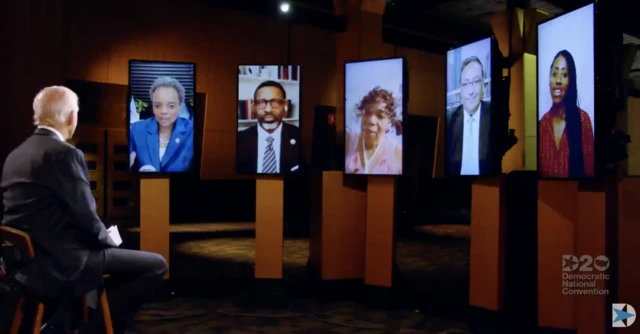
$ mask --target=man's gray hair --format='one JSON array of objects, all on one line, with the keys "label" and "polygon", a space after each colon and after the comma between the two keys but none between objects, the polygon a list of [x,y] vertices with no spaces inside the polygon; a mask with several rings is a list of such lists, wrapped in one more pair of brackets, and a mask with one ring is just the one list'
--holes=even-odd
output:
[{"label": "man's gray hair", "polygon": [[55,126],[64,124],[72,112],[78,112],[78,98],[77,94],[67,87],[61,86],[52,86],[42,89],[36,96],[33,102],[33,106],[34,116],[33,114],[34,125],[51,126]]},{"label": "man's gray hair", "polygon": [[169,87],[173,88],[177,91],[179,99],[179,103],[182,105],[185,99],[185,89],[179,81],[171,77],[165,76],[163,77],[158,77],[153,83],[149,91],[150,95],[150,99],[153,100],[153,94],[158,87]]}]

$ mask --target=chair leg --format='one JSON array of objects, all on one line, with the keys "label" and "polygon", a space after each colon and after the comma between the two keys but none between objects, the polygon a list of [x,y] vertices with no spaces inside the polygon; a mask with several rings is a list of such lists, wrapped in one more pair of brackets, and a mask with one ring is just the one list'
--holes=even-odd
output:
[{"label": "chair leg", "polygon": [[105,334],[114,334],[112,320],[108,301],[106,293],[106,289],[103,289],[100,296],[100,307],[102,312],[105,328]]},{"label": "chair leg", "polygon": [[18,334],[20,329],[23,317],[24,296],[20,298],[17,304],[12,323],[10,334]]},{"label": "chair leg", "polygon": [[36,314],[33,325],[33,334],[40,334],[42,326],[44,314],[44,307],[45,309],[44,303],[40,302],[37,305],[37,309]]},{"label": "chair leg", "polygon": [[85,293],[82,298],[82,302],[83,318],[83,322],[86,323],[87,323],[89,318],[88,313],[88,295],[89,294]]}]

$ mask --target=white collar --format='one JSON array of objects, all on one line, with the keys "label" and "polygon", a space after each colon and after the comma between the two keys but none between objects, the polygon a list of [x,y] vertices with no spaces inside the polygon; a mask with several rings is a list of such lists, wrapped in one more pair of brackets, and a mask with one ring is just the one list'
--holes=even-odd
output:
[{"label": "white collar", "polygon": [[38,128],[41,129],[45,129],[50,131],[57,135],[60,140],[64,142],[66,141],[63,136],[59,131],[52,127],[41,125],[39,125]]},{"label": "white collar", "polygon": [[275,130],[271,133],[268,132],[258,124],[257,126],[259,135],[259,137],[263,138],[267,138],[268,136],[272,136],[275,140],[280,138],[280,136],[282,129],[282,121]]},{"label": "white collar", "polygon": [[481,105],[480,105],[475,113],[472,115],[465,109],[463,107],[464,119],[465,122],[471,119],[475,120],[473,121],[478,121],[480,117],[481,107]]}]

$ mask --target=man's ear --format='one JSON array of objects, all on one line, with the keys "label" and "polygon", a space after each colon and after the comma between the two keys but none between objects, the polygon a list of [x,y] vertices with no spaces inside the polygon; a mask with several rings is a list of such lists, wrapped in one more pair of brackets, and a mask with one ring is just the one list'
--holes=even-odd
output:
[{"label": "man's ear", "polygon": [[69,114],[66,121],[66,125],[70,127],[71,127],[75,124],[77,116],[77,112],[76,112],[72,110]]}]

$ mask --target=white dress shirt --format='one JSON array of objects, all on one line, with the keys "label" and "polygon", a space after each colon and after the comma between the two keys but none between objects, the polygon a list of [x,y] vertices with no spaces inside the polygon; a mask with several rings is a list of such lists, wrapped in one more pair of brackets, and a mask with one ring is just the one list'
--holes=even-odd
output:
[{"label": "white dress shirt", "polygon": [[462,148],[461,175],[479,175],[479,152],[480,134],[479,136],[480,128],[480,106],[474,115],[470,115],[467,110],[463,110],[464,119],[463,128],[463,146]]},{"label": "white dress shirt", "polygon": [[264,155],[265,157],[266,149],[268,144],[267,139],[270,136],[274,138],[272,145],[274,150],[276,163],[276,173],[280,173],[280,158],[281,140],[282,124],[280,124],[273,133],[269,133],[265,130],[259,125],[257,126],[258,136],[258,147],[257,172],[262,173],[263,169]]},{"label": "white dress shirt", "polygon": [[64,142],[66,141],[63,136],[59,131],[54,128],[47,126],[46,126],[41,125],[36,128],[41,129],[45,129],[50,131],[57,135],[60,140]]},{"label": "white dress shirt", "polygon": [[381,142],[379,142],[371,156],[367,156],[367,151],[365,145],[364,140],[361,141],[362,145],[362,149],[364,160],[364,169],[366,174],[375,174],[369,169],[373,169],[377,166],[372,166],[370,163],[376,155],[380,150],[378,149],[384,144]]}]

